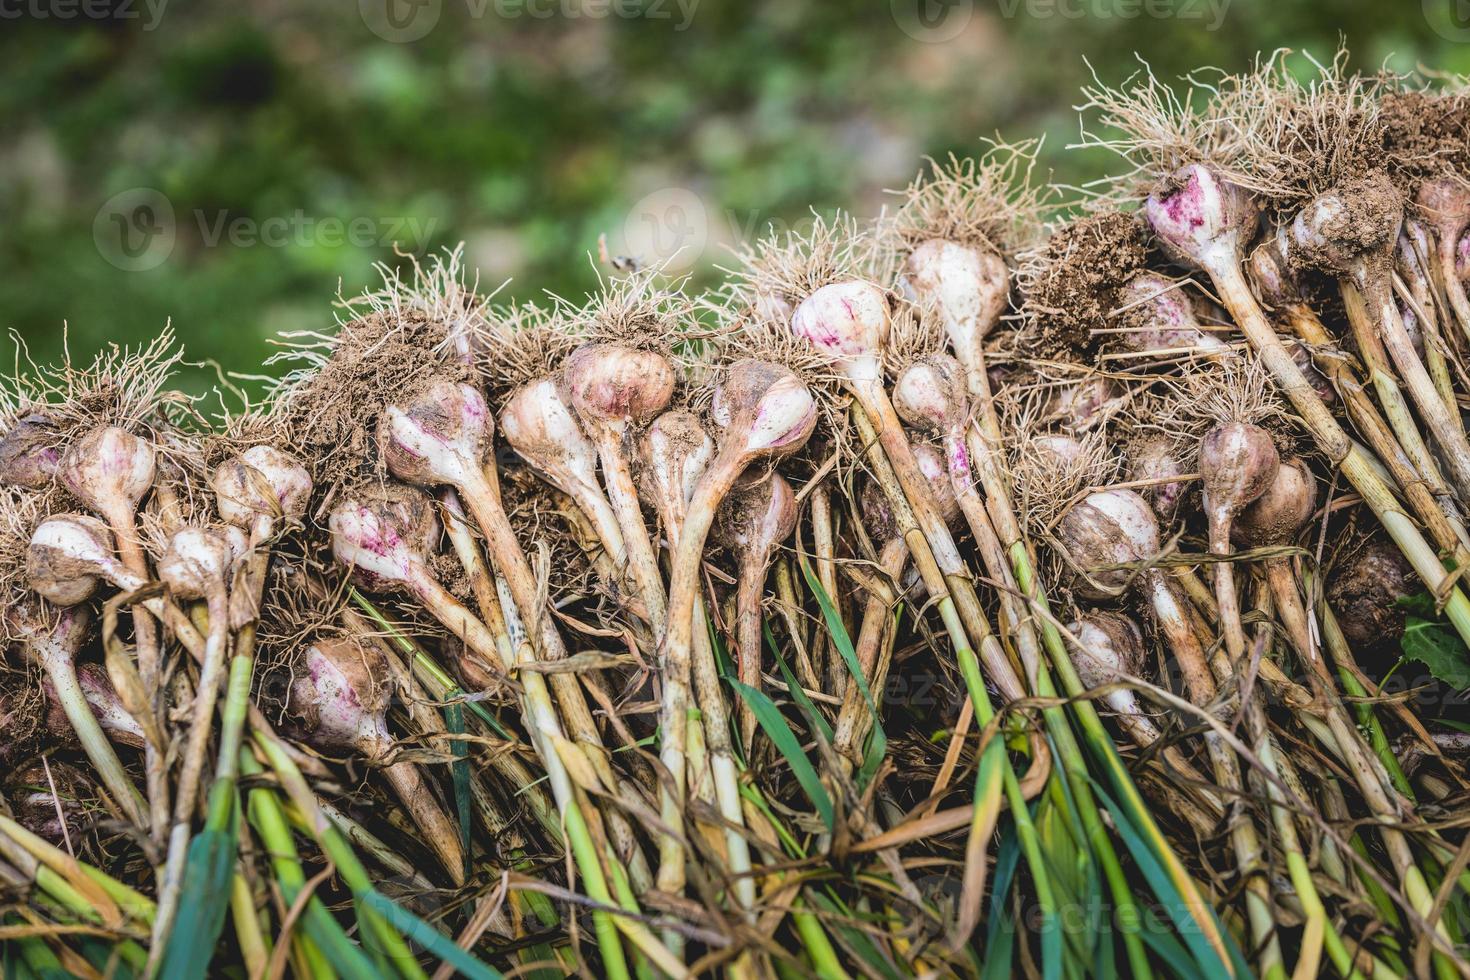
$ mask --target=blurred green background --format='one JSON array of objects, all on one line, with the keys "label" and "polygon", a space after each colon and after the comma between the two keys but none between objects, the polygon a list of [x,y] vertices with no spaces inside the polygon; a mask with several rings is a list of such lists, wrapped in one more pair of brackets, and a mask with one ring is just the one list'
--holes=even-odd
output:
[{"label": "blurred green background", "polygon": [[[502,296],[581,295],[596,283],[591,255],[602,232],[613,250],[708,275],[733,244],[838,205],[869,216],[916,171],[924,154],[974,153],[983,135],[1047,136],[1042,164],[1070,183],[1101,173],[1110,160],[1064,149],[1078,131],[1074,105],[1089,62],[1105,80],[1119,81],[1136,66],[1135,51],[1169,78],[1205,63],[1240,70],[1258,52],[1286,46],[1329,57],[1341,33],[1352,47],[1355,65],[1470,71],[1470,28],[1454,19],[1460,0],[1312,3],[1246,0],[343,0],[330,3],[204,0],[0,0],[0,325],[17,331],[38,361],[58,357],[66,323],[72,355],[85,358],[108,341],[138,342],[171,318],[192,357],[255,372],[277,330],[330,328],[338,286],[349,295],[375,280],[373,262],[396,262],[393,245],[418,255],[463,241],[484,288],[513,278]],[[199,368],[187,383],[200,390],[214,375]]]}]

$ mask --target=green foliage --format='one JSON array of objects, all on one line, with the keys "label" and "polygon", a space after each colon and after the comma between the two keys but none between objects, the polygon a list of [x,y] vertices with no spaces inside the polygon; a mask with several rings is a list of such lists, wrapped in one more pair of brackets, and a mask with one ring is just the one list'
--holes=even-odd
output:
[{"label": "green foliage", "polygon": [[1397,605],[1406,610],[1404,633],[1399,643],[1405,659],[1422,663],[1434,677],[1458,691],[1470,690],[1470,651],[1451,626],[1442,620],[1429,594],[1421,593],[1399,598]]}]

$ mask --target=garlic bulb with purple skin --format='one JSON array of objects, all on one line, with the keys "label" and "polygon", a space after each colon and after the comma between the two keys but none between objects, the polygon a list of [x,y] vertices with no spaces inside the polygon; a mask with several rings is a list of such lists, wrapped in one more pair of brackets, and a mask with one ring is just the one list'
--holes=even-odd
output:
[{"label": "garlic bulb with purple skin", "polygon": [[1085,432],[1105,420],[1122,399],[1112,381],[1101,373],[1090,376],[1084,380],[1061,388],[1052,399],[1049,408],[1050,415],[1058,418],[1059,425],[1072,432]]},{"label": "garlic bulb with purple skin", "polygon": [[889,339],[890,313],[888,297],[880,287],[866,281],[852,280],[822,286],[800,304],[791,318],[791,329],[796,335],[805,339],[826,356],[851,384],[864,390],[881,380],[881,354]]},{"label": "garlic bulb with purple skin", "polygon": [[[673,788],[662,800],[661,815],[676,827],[682,825],[681,807],[685,791],[685,746],[688,716],[692,642],[702,554],[717,508],[744,471],[753,464],[790,455],[804,446],[817,425],[817,405],[809,389],[789,370],[778,364],[755,360],[741,360],[731,364],[713,399],[728,420],[714,457],[696,485],[672,563],[667,625],[661,649],[664,674],[660,721],[662,733],[661,758],[673,779]],[[684,882],[682,845],[661,855],[660,886],[682,890]],[[717,674],[715,664],[704,663],[700,670]]]},{"label": "garlic bulb with purple skin", "polygon": [[627,549],[627,572],[648,612],[650,624],[656,632],[663,632],[668,600],[655,551],[638,498],[631,462],[630,434],[666,409],[672,398],[676,379],[672,366],[663,354],[612,344],[595,344],[581,347],[568,356],[562,370],[563,384],[571,404],[593,439],[601,463],[604,483]]},{"label": "garlic bulb with purple skin", "polygon": [[667,408],[672,398],[676,379],[672,366],[663,354],[614,344],[591,344],[579,348],[568,356],[562,368],[562,379],[570,403],[591,431],[607,428],[621,434],[630,428],[646,424]]},{"label": "garlic bulb with purple skin", "polygon": [[142,728],[127,711],[115,687],[101,665],[89,662],[77,666],[77,681],[99,724],[111,741],[137,750],[145,746],[145,734]]},{"label": "garlic bulb with purple skin", "polygon": [[13,632],[20,636],[27,656],[42,669],[71,728],[96,772],[122,811],[139,827],[147,827],[149,818],[143,799],[132,783],[88,700],[79,680],[76,659],[88,639],[88,615],[85,607],[65,608],[51,622],[38,606],[28,603],[7,611],[7,618]]},{"label": "garlic bulb with purple skin", "polygon": [[1073,588],[1088,599],[1101,600],[1118,598],[1138,575],[1149,576],[1153,570],[1107,568],[1102,566],[1140,563],[1153,560],[1159,553],[1157,517],[1142,496],[1130,490],[1108,490],[1090,494],[1070,509],[1057,524],[1057,536],[1079,571],[1086,574],[1074,581]]},{"label": "garlic bulb with purple skin", "polygon": [[1252,238],[1258,219],[1258,207],[1244,189],[1223,179],[1212,169],[1202,164],[1190,164],[1176,171],[1162,188],[1147,198],[1142,211],[1169,257],[1183,265],[1196,266],[1212,272],[1223,264],[1239,265],[1241,248]]},{"label": "garlic bulb with purple skin", "polygon": [[1470,224],[1470,196],[1461,178],[1446,176],[1421,183],[1415,202],[1417,208],[1433,231],[1437,246],[1429,253],[1438,264],[1441,281],[1453,312],[1463,329],[1470,333],[1470,303],[1458,265],[1460,248],[1467,228]]},{"label": "garlic bulb with purple skin", "polygon": [[[1056,535],[1079,572],[1073,587],[1079,594],[1091,599],[1115,599],[1137,582],[1149,600],[1157,622],[1175,656],[1195,703],[1206,703],[1214,697],[1215,684],[1202,648],[1170,579],[1162,569],[1150,565],[1160,554],[1157,517],[1142,496],[1130,490],[1116,489],[1092,493],[1068,511],[1057,524]],[[1131,568],[1106,568],[1102,566],[1126,564],[1136,566]]]},{"label": "garlic bulb with purple skin", "polygon": [[658,514],[671,547],[676,548],[695,488],[715,454],[715,444],[694,413],[680,410],[663,413],[647,428],[640,441],[640,449],[645,496]]},{"label": "garlic bulb with purple skin", "polygon": [[[1236,421],[1218,425],[1205,434],[1201,441],[1198,464],[1203,487],[1203,499],[1211,553],[1227,559],[1232,553],[1230,537],[1233,522],[1243,509],[1264,494],[1276,477],[1280,459],[1269,434],[1254,424]],[[1246,643],[1236,592],[1232,563],[1227,560],[1213,563],[1213,575],[1221,627],[1230,658],[1238,662],[1246,653]]]},{"label": "garlic bulb with purple skin", "polygon": [[62,452],[58,447],[59,433],[55,423],[42,412],[33,412],[20,418],[0,440],[0,483],[32,490],[44,490],[52,484],[62,459]]},{"label": "garlic bulb with purple skin", "polygon": [[297,524],[304,515],[314,488],[311,474],[295,456],[263,444],[250,448],[218,465],[210,476],[217,510],[222,521],[248,532],[248,550],[235,561],[239,568],[231,570],[230,580],[240,582],[231,595],[231,628],[240,629],[257,618],[269,560],[268,546],[280,523]]},{"label": "garlic bulb with purple skin", "polygon": [[291,686],[291,713],[306,726],[309,740],[323,750],[353,753],[379,765],[404,806],[458,887],[465,882],[465,858],[458,832],[414,763],[388,761],[395,745],[387,724],[391,674],[382,654],[375,646],[346,637],[319,641],[306,649]]},{"label": "garlic bulb with purple skin", "polygon": [[387,470],[399,479],[417,486],[464,483],[482,468],[491,450],[492,429],[489,410],[479,390],[473,385],[436,379],[410,398],[385,406],[379,429],[379,441]]},{"label": "garlic bulb with purple skin", "polygon": [[1118,290],[1118,304],[1126,319],[1135,329],[1129,329],[1119,335],[1124,348],[1135,351],[1157,351],[1183,349],[1202,349],[1214,355],[1228,352],[1229,346],[1203,329],[1186,292],[1180,284],[1151,272],[1139,272]]},{"label": "garlic bulb with purple skin", "polygon": [[[1142,674],[1146,663],[1142,633],[1132,619],[1118,612],[1095,610],[1083,614],[1069,629],[1071,661],[1083,686],[1092,689],[1123,683]],[[1139,747],[1147,747],[1159,739],[1159,731],[1148,716],[1141,710],[1136,693],[1128,687],[1117,687],[1103,695],[1103,700],[1116,712],[1119,723]]]},{"label": "garlic bulb with purple skin", "polygon": [[64,456],[59,471],[62,482],[73,495],[87,507],[107,520],[116,533],[120,526],[131,526],[138,506],[151,487],[156,473],[156,453],[151,443],[119,427],[109,426],[91,430],[73,445]]},{"label": "garlic bulb with purple skin", "polygon": [[[731,494],[722,504],[718,513],[720,535],[737,558],[737,627],[736,631],[737,673],[741,682],[757,690],[761,690],[762,632],[762,599],[767,572],[775,551],[794,531],[797,519],[797,506],[791,486],[779,473],[771,472],[753,485]],[[753,744],[756,722],[753,711],[744,708],[739,719],[743,743],[748,748]]]},{"label": "garlic bulb with purple skin", "polygon": [[382,487],[370,486],[343,494],[331,511],[328,521],[334,555],[370,591],[405,592],[419,599],[427,610],[502,676],[506,669],[489,629],[439,584],[427,562],[440,531],[430,498],[422,492],[408,487],[390,485]]},{"label": "garlic bulb with purple skin", "polygon": [[1189,482],[1173,479],[1188,474],[1179,457],[1179,447],[1174,439],[1165,435],[1153,435],[1141,439],[1129,449],[1128,481],[1163,481],[1139,490],[1149,500],[1159,517],[1165,521],[1172,521],[1183,498],[1189,490]]},{"label": "garlic bulb with purple skin", "polygon": [[556,383],[551,378],[543,378],[521,386],[508,397],[499,414],[500,430],[511,447],[546,481],[569,496],[588,516],[614,565],[620,568],[626,563],[626,546],[612,506],[597,481],[597,452]]},{"label": "garlic bulb with purple skin", "polygon": [[1270,434],[1260,427],[1250,423],[1235,421],[1220,424],[1209,430],[1201,440],[1198,463],[1204,490],[1204,506],[1209,527],[1211,548],[1218,554],[1227,554],[1232,523],[1245,508],[1263,495],[1275,481],[1280,459]]},{"label": "garlic bulb with purple skin", "polygon": [[930,240],[917,245],[906,258],[903,275],[905,283],[921,305],[932,304],[939,312],[948,341],[968,376],[984,370],[983,342],[1006,309],[1010,290],[1009,271],[1003,259],[994,252],[945,240]]},{"label": "garlic bulb with purple skin", "polygon": [[926,480],[918,472],[912,448],[883,383],[881,358],[891,330],[888,297],[878,286],[857,279],[822,286],[799,305],[790,325],[794,334],[805,339],[836,368],[875,430],[883,452],[893,467],[898,483],[912,510],[943,575],[964,576],[967,567],[939,512]]}]

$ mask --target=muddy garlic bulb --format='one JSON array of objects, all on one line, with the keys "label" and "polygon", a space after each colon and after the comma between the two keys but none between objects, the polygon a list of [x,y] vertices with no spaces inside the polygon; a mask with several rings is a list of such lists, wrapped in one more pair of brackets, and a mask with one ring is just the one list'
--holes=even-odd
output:
[{"label": "muddy garlic bulb", "polygon": [[1349,552],[1333,567],[1327,582],[1326,599],[1336,615],[1338,624],[1344,636],[1354,650],[1387,658],[1385,667],[1399,656],[1399,641],[1404,631],[1406,612],[1399,601],[1419,591],[1421,587],[1412,567],[1392,542],[1375,537],[1359,549]]},{"label": "muddy garlic bulb", "polygon": [[1224,423],[1213,428],[1201,440],[1198,463],[1204,490],[1204,507],[1210,527],[1211,547],[1218,554],[1228,553],[1231,524],[1245,508],[1264,494],[1275,481],[1280,460],[1270,435],[1259,426],[1239,421]]},{"label": "muddy garlic bulb", "polygon": [[58,606],[73,606],[85,601],[95,594],[102,580],[114,581],[128,574],[114,555],[111,530],[102,521],[87,515],[71,514],[52,517],[41,523],[33,533],[27,555],[27,575],[29,584],[42,597]]},{"label": "muddy garlic bulb", "polygon": [[712,417],[725,419],[717,456],[735,453],[749,456],[751,461],[789,454],[803,446],[815,428],[817,417],[816,402],[807,386],[794,374],[780,365],[756,360],[741,360],[732,365],[725,380],[715,391],[711,411]]},{"label": "muddy garlic bulb", "polygon": [[88,508],[112,520],[119,515],[126,515],[129,520],[152,485],[156,471],[156,454],[151,443],[118,427],[109,426],[92,430],[71,447],[63,458],[59,472],[62,481],[69,491]]},{"label": "muddy garlic bulb", "polygon": [[393,740],[387,728],[386,712],[390,702],[388,665],[382,655],[374,646],[347,639],[321,641],[308,647],[298,668],[294,671],[290,702],[291,712],[304,726],[312,743],[325,750],[357,752],[371,759],[379,758],[392,748]]},{"label": "muddy garlic bulb", "polygon": [[223,535],[207,529],[189,528],[179,532],[171,539],[169,549],[157,564],[158,576],[175,596],[187,600],[207,599],[222,593],[235,556],[229,540]]},{"label": "muddy garlic bulb", "polygon": [[1298,258],[1312,266],[1355,278],[1361,283],[1368,264],[1384,266],[1391,261],[1389,251],[1396,242],[1403,218],[1402,202],[1386,176],[1374,175],[1337,190],[1329,191],[1309,201],[1299,212],[1290,225],[1291,246]]},{"label": "muddy garlic bulb", "polygon": [[[1142,438],[1129,449],[1130,464],[1127,478],[1131,481],[1163,480],[1185,475],[1187,471],[1180,458],[1179,448],[1174,438],[1159,434]],[[1172,521],[1182,500],[1189,490],[1189,483],[1184,481],[1159,483],[1139,490],[1150,501],[1159,517],[1165,521]]]},{"label": "muddy garlic bulb", "polygon": [[296,457],[266,445],[257,445],[217,466],[211,477],[218,512],[222,520],[237,527],[251,529],[258,520],[301,520],[314,487],[310,474]]},{"label": "muddy garlic bulb", "polygon": [[58,447],[59,433],[54,422],[43,413],[33,412],[19,419],[0,440],[0,483],[32,490],[42,490],[52,485],[63,455]]},{"label": "muddy garlic bulb", "polygon": [[136,749],[142,749],[145,744],[145,733],[141,726],[126,709],[115,687],[101,665],[88,662],[77,665],[77,680],[85,698],[101,727],[112,741]]},{"label": "muddy garlic bulb", "polygon": [[1061,426],[1072,432],[1082,432],[1093,427],[1106,418],[1111,410],[1119,402],[1120,397],[1111,379],[1099,373],[1075,384],[1065,386],[1056,393],[1049,406],[1049,413],[1058,419]]},{"label": "muddy garlic bulb", "polygon": [[405,487],[387,486],[346,493],[332,510],[329,519],[334,554],[367,588],[377,591],[392,591],[402,587],[412,587],[427,573],[426,562],[439,531],[431,500],[424,493]]},{"label": "muddy garlic bulb", "polygon": [[778,473],[762,473],[748,485],[734,492],[723,502],[716,518],[720,536],[741,559],[764,563],[774,551],[795,529],[797,511],[794,493],[789,483]]},{"label": "muddy garlic bulb", "polygon": [[622,434],[630,426],[643,426],[668,407],[674,392],[675,374],[667,358],[659,353],[612,344],[593,344],[581,347],[568,356],[562,370],[563,382],[569,401],[580,417],[590,425],[609,427]]},{"label": "muddy garlic bulb", "polygon": [[1118,306],[1125,311],[1125,320],[1137,327],[1120,335],[1122,344],[1130,350],[1143,351],[1201,348],[1222,352],[1229,349],[1228,345],[1203,329],[1186,292],[1180,284],[1151,272],[1142,272],[1135,275],[1118,291]]},{"label": "muddy garlic bulb", "polygon": [[1243,509],[1235,519],[1231,529],[1232,540],[1240,547],[1257,547],[1289,543],[1310,519],[1316,508],[1316,481],[1307,465],[1300,458],[1292,457],[1281,461],[1270,486],[1252,503]]},{"label": "muddy garlic bulb", "polygon": [[468,467],[482,467],[490,454],[494,429],[490,412],[479,390],[472,385],[440,379],[431,382],[415,395],[386,407],[380,423],[379,438],[387,470],[396,478],[418,486],[459,485],[479,475],[469,471]]},{"label": "muddy garlic bulb", "polygon": [[686,411],[672,411],[659,416],[646,430],[640,442],[640,454],[643,462],[642,473],[645,493],[658,513],[671,542],[676,542],[687,512],[687,507],[697,485],[715,453],[715,444],[695,415]]}]

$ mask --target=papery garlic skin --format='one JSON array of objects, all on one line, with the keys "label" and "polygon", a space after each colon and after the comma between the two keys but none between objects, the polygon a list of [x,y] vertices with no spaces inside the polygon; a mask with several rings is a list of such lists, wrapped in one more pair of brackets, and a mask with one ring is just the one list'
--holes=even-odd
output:
[{"label": "papery garlic skin", "polygon": [[86,506],[111,520],[125,512],[131,515],[153,484],[156,472],[156,453],[150,442],[119,427],[107,426],[91,430],[79,439],[65,454],[59,470],[60,479],[70,492]]},{"label": "papery garlic skin", "polygon": [[663,354],[614,344],[594,344],[581,347],[569,355],[561,371],[569,402],[582,418],[621,429],[628,425],[642,426],[667,408],[673,396],[676,379],[672,366]]},{"label": "papery garlic skin", "polygon": [[1169,257],[1183,264],[1209,269],[1223,263],[1236,263],[1239,248],[1252,237],[1258,220],[1257,206],[1245,189],[1223,179],[1213,170],[1203,164],[1190,164],[1176,171],[1164,187],[1147,198],[1142,211]]},{"label": "papery garlic skin", "polygon": [[560,490],[576,498],[587,488],[596,488],[597,453],[553,379],[543,378],[521,386],[507,398],[499,416],[500,431],[511,447]]},{"label": "papery garlic skin", "polygon": [[32,588],[46,600],[60,606],[73,606],[85,601],[95,594],[102,580],[122,571],[121,563],[114,557],[112,532],[104,522],[87,514],[56,515],[39,524],[32,535],[27,555],[27,578]]},{"label": "papery garlic skin", "polygon": [[888,341],[890,326],[889,302],[884,291],[872,283],[860,280],[851,280],[822,286],[799,304],[789,323],[794,334],[804,338],[831,360],[849,380],[859,383],[875,383],[881,379],[881,353]]},{"label": "papery garlic skin", "polygon": [[291,713],[306,720],[311,740],[323,748],[358,751],[370,758],[377,758],[393,744],[386,723],[388,669],[380,653],[370,645],[344,638],[319,641],[307,647],[291,687]]},{"label": "papery garlic skin", "polygon": [[258,518],[298,520],[303,516],[313,489],[312,476],[295,456],[261,443],[218,465],[211,475],[211,486],[215,493],[217,510],[222,520],[237,527],[250,529]]},{"label": "papery garlic skin", "polygon": [[328,523],[332,536],[333,552],[338,560],[351,567],[370,589],[390,589],[393,585],[414,585],[439,529],[429,499],[421,493],[405,489],[386,495],[346,495],[332,510]]},{"label": "papery garlic skin", "polygon": [[923,241],[911,251],[904,265],[904,278],[919,304],[932,303],[939,311],[948,340],[967,371],[977,370],[982,362],[981,344],[1006,309],[1009,293],[1009,271],[1003,259],[995,253],[945,240]]},{"label": "papery garlic skin", "polygon": [[229,540],[222,535],[208,529],[187,528],[174,535],[168,550],[157,565],[158,576],[176,596],[186,599],[203,599],[224,590],[234,555]]},{"label": "papery garlic skin", "polygon": [[494,426],[490,411],[478,389],[473,385],[440,379],[431,383],[409,400],[386,406],[379,428],[386,468],[397,478],[418,486],[460,485],[479,476],[469,468],[483,466],[490,452]]}]

